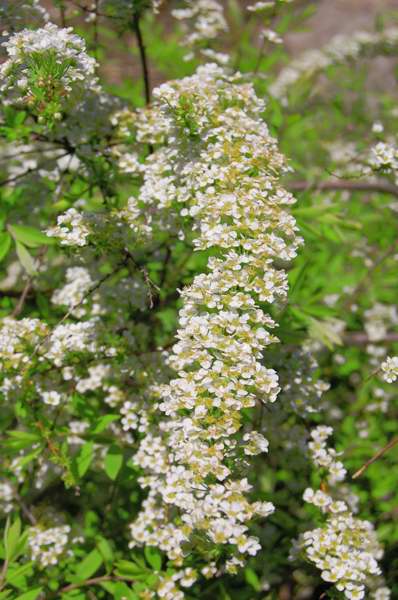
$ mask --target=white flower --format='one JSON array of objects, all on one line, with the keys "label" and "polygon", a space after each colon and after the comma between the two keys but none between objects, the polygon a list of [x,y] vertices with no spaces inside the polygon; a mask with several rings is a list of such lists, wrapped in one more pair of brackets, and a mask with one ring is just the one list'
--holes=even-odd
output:
[{"label": "white flower", "polygon": [[394,356],[392,357],[387,357],[385,361],[381,364],[382,376],[385,381],[389,383],[392,383],[396,381],[398,377],[398,356]]},{"label": "white flower", "polygon": [[62,245],[73,246],[85,246],[87,243],[87,239],[91,232],[87,226],[84,216],[75,209],[71,208],[57,218],[57,226],[47,229],[46,234],[50,237],[56,237],[60,239]]}]

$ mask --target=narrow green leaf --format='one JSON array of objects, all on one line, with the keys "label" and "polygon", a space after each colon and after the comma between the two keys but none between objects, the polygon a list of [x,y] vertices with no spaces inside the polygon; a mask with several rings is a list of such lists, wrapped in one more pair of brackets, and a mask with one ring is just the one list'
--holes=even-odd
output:
[{"label": "narrow green leaf", "polygon": [[8,229],[11,234],[15,240],[20,242],[26,246],[34,248],[44,245],[51,245],[56,243],[56,239],[48,236],[44,233],[37,229],[29,226],[21,225],[8,225]]},{"label": "narrow green leaf", "polygon": [[117,562],[116,566],[117,568],[117,574],[123,576],[130,577],[134,578],[135,576],[142,575],[147,571],[147,568],[139,565],[133,562],[129,561],[122,560]]},{"label": "narrow green leaf", "polygon": [[21,522],[18,517],[15,522],[10,526],[8,530],[5,542],[6,550],[6,557],[10,562],[14,557],[15,551],[17,547],[21,532]]},{"label": "narrow green leaf", "polygon": [[96,434],[100,433],[106,429],[109,424],[120,418],[120,415],[114,414],[107,414],[109,415],[105,415],[99,419],[98,420],[91,431],[92,434]]},{"label": "narrow green leaf", "polygon": [[40,588],[36,588],[16,597],[15,600],[36,600],[36,599],[42,591],[43,589],[41,586]]},{"label": "narrow green leaf", "polygon": [[100,553],[97,549],[90,552],[77,568],[76,573],[77,578],[82,581],[87,579],[91,577],[99,568],[103,564],[103,559]]},{"label": "narrow green leaf", "polygon": [[7,583],[14,585],[17,579],[24,576],[32,573],[32,567],[34,564],[32,561],[25,564],[14,569],[10,568],[7,573],[6,579]]},{"label": "narrow green leaf", "polygon": [[10,249],[11,245],[12,239],[9,233],[7,232],[1,232],[0,235],[0,261],[2,261],[7,255]]},{"label": "narrow green leaf", "polygon": [[139,600],[139,596],[124,583],[123,582],[119,582],[115,585],[114,590],[114,599],[117,600]]},{"label": "narrow green leaf", "polygon": [[93,449],[94,447],[94,442],[88,441],[83,445],[79,454],[76,458],[76,463],[78,475],[81,477],[83,477],[87,471],[94,457]]},{"label": "narrow green leaf", "polygon": [[258,592],[261,591],[261,583],[257,575],[254,570],[248,567],[247,567],[244,572],[246,581],[252,588]]},{"label": "narrow green leaf", "polygon": [[24,245],[17,241],[16,242],[16,251],[20,262],[24,268],[28,275],[33,276],[37,274],[34,263],[34,260]]},{"label": "narrow green leaf", "polygon": [[106,473],[110,479],[115,480],[122,466],[123,462],[123,455],[119,448],[115,446],[111,446],[104,460],[104,467]]},{"label": "narrow green leaf", "polygon": [[161,570],[162,564],[162,558],[160,553],[156,548],[149,546],[145,546],[144,552],[146,560],[151,567],[156,571],[157,571]]},{"label": "narrow green leaf", "polygon": [[100,536],[97,540],[97,547],[99,551],[103,557],[105,562],[108,563],[112,563],[114,556],[112,548],[109,542],[105,538],[101,537]]}]

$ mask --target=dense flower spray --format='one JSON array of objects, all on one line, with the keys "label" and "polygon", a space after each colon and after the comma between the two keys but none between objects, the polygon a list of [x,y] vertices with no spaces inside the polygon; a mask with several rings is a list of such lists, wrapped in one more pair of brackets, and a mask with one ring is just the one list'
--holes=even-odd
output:
[{"label": "dense flower spray", "polygon": [[[251,421],[242,412],[264,403],[275,402],[279,389],[277,372],[263,365],[263,350],[278,339],[268,331],[276,326],[265,306],[285,296],[287,291],[286,273],[278,266],[294,258],[300,241],[295,222],[288,210],[295,200],[280,184],[279,178],[288,168],[261,116],[264,107],[250,84],[241,84],[239,75],[231,76],[215,64],[201,66],[192,77],[162,85],[154,93],[155,101],[152,110],[158,123],[163,123],[164,144],[149,157],[143,189],[138,203],[143,214],[153,213],[155,208],[179,212],[182,218],[181,230],[192,222],[194,249],[210,253],[206,272],[195,277],[192,283],[181,292],[183,303],[179,316],[178,340],[172,350],[169,363],[178,375],[169,384],[158,388],[159,408],[165,416],[156,430],[149,429],[134,460],[148,473],[140,479],[149,494],[141,513],[131,527],[133,543],[159,546],[178,565],[182,564],[186,545],[199,535],[205,548],[217,547],[232,571],[246,555],[255,555],[260,547],[257,539],[248,533],[248,525],[253,516],[267,517],[274,509],[269,502],[250,503],[247,496],[252,486],[240,474],[248,456],[267,451],[268,443],[260,432],[253,431]],[[204,565],[204,575],[218,571],[218,565]]]},{"label": "dense flower spray", "polygon": [[49,22],[43,28],[35,30],[24,29],[11,37],[4,45],[8,54],[9,58],[0,68],[0,90],[4,95],[4,101],[11,104],[22,102],[39,115],[39,119],[60,119],[63,111],[72,99],[74,104],[82,97],[86,88],[91,88],[96,84],[95,71],[96,61],[86,53],[85,42],[70,29],[61,29]]},{"label": "dense flower spray", "polygon": [[[308,444],[308,422],[335,423],[342,415],[341,404],[322,396],[331,386],[321,379],[326,354],[317,355],[325,338],[339,342],[346,321],[306,319],[307,302],[300,298],[301,273],[291,273],[296,297],[287,303],[287,271],[301,241],[291,210],[295,200],[280,182],[289,169],[263,119],[264,105],[248,82],[255,74],[236,74],[213,63],[201,67],[191,76],[156,88],[150,108],[139,109],[102,91],[96,76],[97,62],[88,54],[84,41],[71,30],[51,25],[35,0],[18,1],[22,19],[12,20],[3,46],[9,56],[0,71],[5,108],[1,130],[15,146],[0,148],[1,159],[9,159],[4,174],[6,212],[0,215],[0,257],[16,248],[1,285],[0,346],[0,391],[4,412],[5,465],[0,483],[0,512],[12,521],[20,514],[26,543],[20,566],[33,570],[49,589],[59,566],[60,596],[68,589],[106,583],[106,592],[129,598],[177,600],[201,577],[191,594],[222,588],[203,580],[236,572],[263,547],[263,555],[252,561],[244,574],[262,574],[255,591],[280,584],[277,566],[268,575],[267,558],[286,563],[273,548],[276,533],[288,533],[280,524],[286,510],[299,537],[295,553],[320,570],[322,579],[350,599],[363,598],[366,588],[376,600],[389,599],[377,562],[383,554],[372,525],[356,516],[358,500],[343,482],[347,471],[336,451],[326,445],[333,428],[322,424],[313,430]],[[363,412],[386,411],[393,391],[385,392],[380,378],[391,384],[398,378],[397,352],[378,346],[397,323],[397,310],[375,298],[362,313],[378,387]],[[183,23],[187,49],[224,66],[231,58],[212,49],[228,26],[221,1],[188,0],[176,4],[175,18]],[[118,32],[139,19],[146,48],[150,49],[145,20],[160,8],[161,0],[98,0],[81,7],[97,39],[108,18]],[[367,173],[397,178],[398,162],[395,138],[371,147]],[[360,34],[351,46],[330,45],[308,76],[334,61],[355,57],[374,42]],[[250,3],[249,12],[271,15],[283,0]],[[303,500],[319,509],[317,524],[304,524]],[[24,207],[34,198],[34,209],[26,221],[17,191],[24,181]],[[309,461],[315,464],[319,485],[308,486]],[[314,219],[326,205],[296,211]],[[383,33],[386,49],[397,39],[393,28]],[[261,33],[264,42],[282,42],[272,30]],[[325,306],[335,306],[339,294],[324,296]],[[23,29],[31,12],[38,31]],[[172,315],[166,327],[157,326],[167,311]],[[97,570],[83,576],[78,563]],[[194,268],[178,268],[187,255]],[[282,345],[272,333],[280,324]],[[308,73],[298,62],[297,79]],[[175,333],[174,315],[179,307],[179,326]],[[289,583],[297,573],[287,564]],[[278,492],[282,480],[286,499]],[[90,521],[100,515],[98,527]]]},{"label": "dense flower spray", "polygon": [[322,577],[325,581],[333,583],[339,591],[344,593],[344,597],[350,600],[359,600],[365,597],[366,586],[372,591],[372,597],[389,599],[390,595],[381,578],[381,571],[377,561],[383,556],[383,550],[377,539],[372,523],[356,518],[354,514],[358,508],[356,496],[348,495],[345,487],[340,484],[345,480],[346,470],[337,458],[338,454],[334,449],[327,446],[327,440],[334,431],[331,427],[319,426],[311,431],[311,440],[308,445],[311,458],[315,466],[326,474],[326,480],[320,490],[316,491],[308,487],[304,493],[304,501],[317,506],[326,518],[322,526],[301,535],[293,552],[293,556],[299,551],[322,572]]}]

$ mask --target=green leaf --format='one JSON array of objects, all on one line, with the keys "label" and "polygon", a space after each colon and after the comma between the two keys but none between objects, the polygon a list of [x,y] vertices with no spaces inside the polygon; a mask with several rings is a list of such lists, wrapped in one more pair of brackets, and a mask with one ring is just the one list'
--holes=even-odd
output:
[{"label": "green leaf", "polygon": [[20,242],[26,246],[33,248],[36,248],[43,245],[51,245],[56,243],[56,239],[48,236],[39,230],[29,226],[21,225],[8,225],[8,229],[11,234],[15,240]]},{"label": "green leaf", "polygon": [[91,577],[99,568],[103,562],[103,557],[97,549],[90,552],[77,568],[76,571],[76,577],[81,581],[85,580]]},{"label": "green leaf", "polygon": [[25,564],[16,568],[9,568],[6,578],[7,583],[14,585],[19,578],[23,578],[24,576],[32,573],[33,571],[32,567],[34,564],[33,562],[29,562]]},{"label": "green leaf", "polygon": [[15,430],[9,432],[9,437],[4,441],[4,445],[9,448],[13,450],[18,450],[29,447],[36,442],[40,442],[40,435],[36,434],[26,431],[21,431]]},{"label": "green leaf", "polygon": [[40,448],[37,448],[32,452],[28,454],[23,456],[19,459],[17,461],[18,468],[20,468],[24,467],[31,462],[37,458],[43,451],[43,447],[38,447]]},{"label": "green leaf", "polygon": [[115,585],[114,590],[114,596],[115,600],[139,600],[139,596],[124,583],[123,582],[119,582]]},{"label": "green leaf", "polygon": [[4,541],[6,553],[6,559],[10,562],[14,558],[15,552],[17,548],[21,532],[21,522],[18,517],[15,522],[10,526],[8,522],[4,534]]},{"label": "green leaf", "polygon": [[244,572],[246,581],[258,592],[261,591],[261,583],[257,575],[254,570],[248,567],[247,567]]},{"label": "green leaf", "polygon": [[36,599],[42,591],[43,589],[41,586],[40,588],[36,588],[16,597],[15,600],[36,600]]},{"label": "green leaf", "polygon": [[87,471],[94,457],[93,449],[94,447],[94,442],[88,441],[83,445],[79,454],[75,460],[77,468],[77,472],[80,477],[83,477]]},{"label": "green leaf", "polygon": [[7,232],[1,232],[0,235],[0,261],[2,261],[7,255],[10,249],[11,245],[12,239],[9,233]]},{"label": "green leaf", "polygon": [[156,571],[157,571],[161,570],[162,564],[162,558],[160,553],[156,548],[149,546],[145,546],[144,552],[146,560],[151,567]]},{"label": "green leaf", "polygon": [[34,261],[32,257],[24,245],[17,241],[16,242],[16,251],[20,262],[24,268],[27,273],[31,276],[37,275],[37,272],[35,268]]},{"label": "green leaf", "polygon": [[141,579],[146,577],[148,573],[148,569],[139,565],[136,563],[129,561],[122,560],[117,562],[116,567],[116,574],[123,577],[127,577],[133,579],[131,580],[137,579]]},{"label": "green leaf", "polygon": [[116,414],[107,414],[109,415],[105,415],[99,419],[98,420],[91,431],[92,434],[96,434],[100,433],[105,430],[110,423],[120,418],[120,415]]},{"label": "green leaf", "polygon": [[100,536],[97,540],[97,547],[103,558],[106,564],[107,563],[112,563],[114,556],[112,548],[109,542],[105,538],[101,537]]},{"label": "green leaf", "polygon": [[111,446],[104,460],[104,467],[106,473],[110,479],[115,480],[122,466],[123,462],[123,454],[117,446]]}]

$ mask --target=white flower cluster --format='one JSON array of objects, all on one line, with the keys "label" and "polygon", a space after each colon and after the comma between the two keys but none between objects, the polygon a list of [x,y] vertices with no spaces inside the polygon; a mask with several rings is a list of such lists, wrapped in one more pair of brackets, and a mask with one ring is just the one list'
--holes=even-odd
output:
[{"label": "white flower cluster", "polygon": [[29,363],[29,358],[27,350],[35,347],[42,337],[48,333],[47,326],[38,319],[25,318],[20,320],[17,320],[11,317],[6,317],[0,321],[0,361],[7,367],[18,368],[21,363]]},{"label": "white flower cluster", "polygon": [[339,454],[332,448],[328,448],[326,441],[333,433],[333,428],[321,425],[311,431],[311,440],[308,445],[312,461],[317,466],[326,469],[328,472],[328,480],[331,485],[334,485],[338,482],[344,480],[346,474],[346,470],[341,461],[335,459]]},{"label": "white flower cluster", "polygon": [[70,208],[64,213],[57,217],[57,225],[46,230],[46,234],[50,237],[56,237],[60,239],[61,245],[74,246],[79,246],[81,247],[87,245],[87,239],[91,232],[87,225],[87,221],[83,214],[82,214],[74,208]]},{"label": "white flower cluster", "polygon": [[286,103],[289,89],[292,86],[302,78],[311,78],[331,65],[360,57],[364,53],[374,50],[390,52],[398,43],[398,27],[390,27],[380,32],[357,32],[348,36],[340,34],[334,37],[320,50],[315,49],[307,50],[296,59],[290,62],[288,66],[281,71],[276,79],[269,88],[270,94]]},{"label": "white flower cluster", "polygon": [[183,42],[184,45],[192,49],[217,39],[222,33],[227,31],[228,27],[225,19],[222,4],[217,0],[185,0],[186,8],[172,10],[173,16],[177,19],[184,22],[186,33]]},{"label": "white flower cluster", "polygon": [[57,366],[63,366],[66,355],[71,352],[93,352],[97,349],[96,332],[96,319],[92,319],[87,321],[67,324],[61,323],[55,327],[52,331],[48,341],[48,346],[45,351],[45,358],[51,361]]},{"label": "white flower cluster", "polygon": [[319,368],[318,364],[313,353],[307,349],[303,348],[295,351],[289,355],[281,349],[278,353],[276,360],[277,367],[283,368],[283,376],[281,376],[281,400],[290,404],[294,411],[301,415],[305,412],[310,413],[320,412],[322,395],[329,390],[330,384],[317,377],[316,373]]},{"label": "white flower cluster", "polygon": [[385,361],[381,364],[382,376],[385,381],[389,383],[392,383],[396,381],[398,377],[398,356],[394,356],[392,357],[387,357]]},{"label": "white flower cluster", "polygon": [[275,5],[275,0],[269,0],[267,1],[261,1],[255,2],[255,3],[248,6],[247,9],[250,12],[260,12],[274,7]]},{"label": "white flower cluster", "polygon": [[183,563],[185,544],[195,535],[231,550],[240,565],[245,555],[255,555],[260,548],[258,540],[248,534],[248,524],[254,515],[265,517],[272,513],[274,507],[268,502],[250,503],[247,498],[252,486],[238,475],[240,466],[246,463],[245,456],[267,451],[267,441],[259,432],[247,431],[242,432],[242,411],[276,399],[279,389],[277,373],[263,365],[263,349],[277,339],[268,330],[276,325],[259,303],[271,303],[287,294],[286,273],[273,265],[275,260],[287,261],[293,258],[301,240],[296,234],[296,224],[288,209],[295,200],[279,183],[280,174],[287,170],[284,159],[260,116],[264,108],[250,84],[244,84],[215,64],[200,67],[192,77],[163,85],[155,91],[153,111],[164,125],[166,145],[159,148],[148,158],[151,168],[143,187],[148,208],[158,202],[181,214],[194,230],[194,247],[198,250],[213,250],[205,273],[196,276],[191,285],[182,291],[183,306],[179,315],[178,341],[173,347],[170,364],[179,375],[167,385],[158,387],[160,409],[166,415],[159,427],[145,436],[134,461],[149,473],[139,481],[150,490],[141,513],[131,527],[133,543],[159,546],[178,566]]},{"label": "white flower cluster", "polygon": [[6,514],[12,511],[14,507],[13,506],[13,501],[15,494],[13,489],[11,485],[8,481],[2,481],[0,484],[0,512],[6,513]]},{"label": "white flower cluster", "polygon": [[[260,0],[250,5],[247,8],[248,11],[253,13],[265,11],[275,7],[278,1],[278,0],[266,0],[262,1]],[[294,0],[279,0],[279,5],[280,4],[284,2],[289,3],[293,1]]]},{"label": "white flower cluster", "polygon": [[[63,107],[72,93],[79,92],[79,98],[84,89],[96,86],[95,68],[97,62],[87,54],[84,40],[74,33],[71,28],[61,29],[49,22],[43,28],[35,30],[25,29],[13,35],[8,41],[3,44],[10,58],[0,67],[0,89],[4,94],[7,102],[19,101],[22,99],[29,104],[34,104],[39,100],[39,108],[43,111],[43,102],[49,103],[55,100],[62,101]],[[38,99],[36,97],[38,87],[41,91]]]},{"label": "white flower cluster", "polygon": [[[308,487],[304,493],[304,500],[318,507],[326,517],[324,525],[301,535],[294,550],[300,552],[321,571],[321,575],[324,580],[332,583],[350,600],[359,600],[365,597],[365,587],[387,590],[380,586],[380,569],[377,561],[382,557],[383,553],[372,524],[353,516],[352,511],[350,496],[344,487],[336,488],[332,492],[325,483],[318,492]],[[312,440],[309,444],[310,454],[315,465],[326,469],[328,473],[328,485],[334,486],[343,480],[346,472],[341,463],[335,460],[337,454],[335,450],[327,447],[326,440],[333,432],[331,427],[319,426],[311,432]]]},{"label": "white flower cluster", "polygon": [[[92,279],[89,271],[84,267],[72,267],[67,269],[66,274],[66,285],[55,290],[51,299],[54,304],[66,306],[71,310],[71,314],[76,317],[79,318],[86,314],[86,309],[85,304],[89,300],[85,298],[95,282]],[[99,308],[93,313],[95,314],[99,312]]]},{"label": "white flower cluster", "polygon": [[387,334],[390,327],[394,327],[398,325],[398,313],[396,305],[388,305],[378,302],[364,312],[364,327],[370,341],[375,342],[383,340]]},{"label": "white flower cluster", "polygon": [[28,543],[29,549],[33,560],[38,562],[40,566],[44,568],[50,565],[56,565],[60,557],[65,551],[68,541],[68,537],[71,530],[69,526],[61,526],[44,529],[38,526],[32,527],[29,532]]},{"label": "white flower cluster", "polygon": [[307,557],[321,572],[322,578],[326,581],[335,583],[338,590],[344,592],[344,596],[350,600],[359,600],[365,597],[365,584],[367,578],[380,575],[380,569],[377,562],[382,556],[382,551],[371,523],[356,518],[346,510],[340,514],[331,514],[323,527],[304,533],[300,542],[306,553]]},{"label": "white flower cluster", "polygon": [[369,165],[373,170],[380,171],[386,174],[392,174],[396,181],[398,181],[398,148],[396,144],[383,142],[379,141],[375,146],[371,148],[369,160]]},{"label": "white flower cluster", "polygon": [[62,397],[61,395],[58,391],[54,390],[47,391],[42,391],[38,390],[42,400],[44,403],[50,406],[57,406],[61,403]]}]

